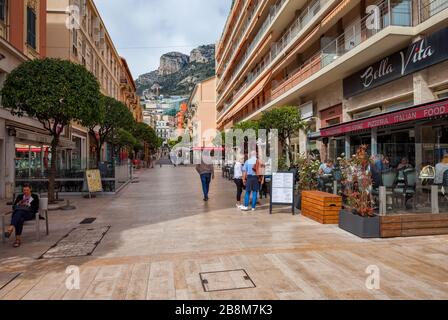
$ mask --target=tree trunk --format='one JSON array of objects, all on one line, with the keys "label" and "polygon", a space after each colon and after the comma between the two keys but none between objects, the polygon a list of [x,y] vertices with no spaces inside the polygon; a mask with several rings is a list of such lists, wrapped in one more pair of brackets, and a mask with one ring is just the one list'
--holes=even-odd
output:
[{"label": "tree trunk", "polygon": [[56,177],[57,169],[57,151],[59,143],[59,136],[53,136],[53,139],[51,145],[51,163],[49,172],[48,183],[48,195],[49,203],[54,203],[56,199],[55,198]]}]

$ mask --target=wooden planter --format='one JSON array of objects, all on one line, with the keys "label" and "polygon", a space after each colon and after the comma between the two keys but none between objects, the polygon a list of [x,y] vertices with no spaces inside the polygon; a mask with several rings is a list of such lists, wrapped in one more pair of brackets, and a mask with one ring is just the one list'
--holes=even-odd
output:
[{"label": "wooden planter", "polygon": [[339,224],[339,213],[342,207],[342,198],[338,196],[318,191],[304,191],[301,195],[301,208],[302,215],[313,220],[318,222],[322,224]]},{"label": "wooden planter", "polygon": [[354,214],[350,211],[346,210],[340,210],[339,225],[340,228],[361,238],[380,238],[380,216],[372,217],[362,217],[358,215]]}]

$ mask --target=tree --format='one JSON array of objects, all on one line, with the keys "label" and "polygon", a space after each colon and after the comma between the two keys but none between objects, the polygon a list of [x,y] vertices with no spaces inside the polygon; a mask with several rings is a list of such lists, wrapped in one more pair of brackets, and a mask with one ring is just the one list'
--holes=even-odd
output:
[{"label": "tree", "polygon": [[[96,137],[97,157],[97,163],[101,163],[101,150],[103,145],[107,141],[120,129],[131,130],[134,124],[134,119],[132,114],[127,107],[127,106],[113,98],[105,96],[102,96],[102,103],[99,111],[103,116],[96,118],[90,118],[82,123],[87,127],[92,135]],[[95,129],[98,133],[97,137]]]},{"label": "tree", "polygon": [[139,141],[128,131],[124,129],[119,129],[107,140],[109,141],[120,148],[125,148],[129,150],[133,150],[139,143]]},{"label": "tree", "polygon": [[296,107],[292,106],[285,106],[263,113],[261,120],[260,121],[260,127],[264,129],[269,130],[275,129],[278,130],[278,135],[279,141],[283,148],[284,154],[288,157],[287,161],[289,165],[292,158],[291,145],[291,138],[302,130],[305,130],[307,126],[305,121],[302,119],[300,110]]},{"label": "tree", "polygon": [[159,142],[158,138],[154,129],[145,123],[135,123],[133,130],[133,134],[136,139],[142,142],[141,146],[136,146],[135,150],[136,154],[139,150],[144,150],[146,146],[147,147],[148,147],[151,152],[152,152],[160,147],[158,143]]},{"label": "tree", "polygon": [[83,123],[90,116],[98,121],[101,117],[101,101],[100,86],[96,78],[82,66],[68,61],[57,59],[38,59],[25,62],[9,74],[1,91],[3,106],[13,114],[20,117],[27,116],[37,119],[52,137],[51,150],[51,164],[49,172],[49,198],[50,202],[54,201],[55,180],[57,168],[57,151],[60,141],[60,136],[64,129],[74,121]]}]

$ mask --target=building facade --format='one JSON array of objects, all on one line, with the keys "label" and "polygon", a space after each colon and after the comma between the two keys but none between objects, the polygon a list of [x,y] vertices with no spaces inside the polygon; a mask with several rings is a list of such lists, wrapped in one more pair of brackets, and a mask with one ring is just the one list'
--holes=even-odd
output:
[{"label": "building facade", "polygon": [[[230,128],[238,122],[258,119],[264,111],[286,105],[298,106],[309,125],[310,133],[303,132],[293,140],[296,153],[318,151],[322,160],[329,158],[351,157],[361,145],[367,145],[370,155],[385,158],[388,166],[394,170],[407,162],[418,174],[425,167],[442,167],[444,155],[448,155],[448,6],[448,0],[324,0],[304,1],[276,0],[236,1],[217,49],[217,125],[219,129]],[[426,201],[430,192],[417,177],[418,201],[434,206],[437,201]],[[425,213],[432,210],[424,207]]]},{"label": "building facade", "polygon": [[[128,104],[131,109],[130,103],[133,97],[128,98],[126,91],[132,91],[132,84],[122,83],[122,79],[128,78],[126,68],[123,64],[122,58],[118,53],[93,0],[47,0],[47,56],[67,60],[81,64],[98,79],[102,94],[111,97]],[[111,145],[106,143],[101,150],[96,150],[95,137],[88,133],[87,129],[74,123],[71,127],[71,134],[80,146],[79,154],[83,157],[82,167],[95,166],[96,153],[100,151],[103,161],[113,162],[113,151]],[[70,158],[69,154],[66,158]]]},{"label": "building facade", "polygon": [[216,108],[216,77],[212,77],[201,82],[196,85],[192,93],[188,102],[188,107],[189,113],[187,127],[191,134],[197,134],[201,141],[196,141],[196,145],[194,147],[213,147],[213,141],[216,136],[216,115],[217,117]]},{"label": "building facade", "polygon": [[[46,131],[38,121],[27,117],[20,118],[13,116],[6,110],[0,107],[0,199],[11,199],[15,191],[15,184],[17,179],[42,174],[48,167],[48,153],[51,140]],[[0,87],[2,86],[8,74],[22,63],[30,59],[45,57],[46,51],[46,0],[5,0],[0,2]],[[63,138],[61,142],[61,149],[70,146],[70,142]]]},{"label": "building facade", "polygon": [[136,122],[143,122],[143,111],[140,104],[140,99],[137,94],[137,90],[135,82],[126,60],[121,56],[121,66],[120,91],[120,99],[129,109],[132,113]]},{"label": "building facade", "polygon": [[[262,112],[283,105],[299,106],[309,120],[313,134],[311,139],[304,134],[295,140],[297,153],[319,148],[322,158],[335,156],[346,151],[348,155],[363,142],[371,142],[370,138],[349,143],[345,137],[323,137],[319,135],[320,129],[357,119],[433,101],[444,96],[447,62],[439,61],[433,65],[390,82],[385,86],[370,90],[348,97],[344,95],[344,79],[393,53],[407,48],[413,43],[447,26],[448,4],[446,0],[388,0],[384,1],[354,0],[337,1],[317,0],[311,2],[282,0],[274,1],[236,1],[217,49],[217,125],[219,129],[229,128],[239,122],[259,118]],[[382,70],[374,70],[371,77],[380,77]]]}]

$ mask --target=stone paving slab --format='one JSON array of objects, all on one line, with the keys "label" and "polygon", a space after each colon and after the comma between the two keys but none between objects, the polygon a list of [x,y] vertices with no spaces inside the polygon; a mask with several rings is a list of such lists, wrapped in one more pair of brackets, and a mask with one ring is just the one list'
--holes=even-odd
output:
[{"label": "stone paving slab", "polygon": [[65,258],[87,256],[91,255],[109,230],[110,226],[105,227],[83,227],[75,228],[62,239],[41,256],[41,259],[46,259]]}]

